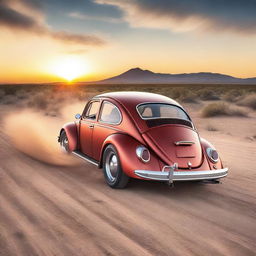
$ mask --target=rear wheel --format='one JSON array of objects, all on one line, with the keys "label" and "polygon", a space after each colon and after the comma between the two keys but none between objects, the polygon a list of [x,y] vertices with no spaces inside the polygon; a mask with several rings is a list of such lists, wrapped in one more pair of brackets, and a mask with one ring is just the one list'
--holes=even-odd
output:
[{"label": "rear wheel", "polygon": [[118,153],[114,146],[112,145],[108,145],[105,150],[103,156],[103,170],[105,178],[106,181],[109,186],[113,188],[117,188],[122,189],[120,188],[125,188],[129,180],[129,178],[122,170]]},{"label": "rear wheel", "polygon": [[69,146],[68,138],[65,131],[62,131],[60,137],[60,145],[62,150],[67,153],[70,153]]}]

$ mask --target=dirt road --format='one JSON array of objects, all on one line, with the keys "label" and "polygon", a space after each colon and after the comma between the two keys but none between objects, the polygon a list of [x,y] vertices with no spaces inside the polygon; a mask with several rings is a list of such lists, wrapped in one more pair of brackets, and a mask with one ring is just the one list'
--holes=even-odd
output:
[{"label": "dirt road", "polygon": [[21,256],[38,255],[189,255],[239,255],[248,256],[256,254],[256,175],[255,162],[256,142],[235,139],[226,135],[215,134],[205,131],[203,135],[214,143],[220,151],[223,158],[230,168],[230,175],[219,185],[208,184],[182,183],[176,184],[174,189],[170,189],[167,185],[157,182],[133,181],[126,190],[113,190],[105,184],[101,171],[89,164],[83,162],[79,165],[63,167],[50,165],[33,159],[15,149],[3,133],[0,137],[0,255],[17,255]]}]

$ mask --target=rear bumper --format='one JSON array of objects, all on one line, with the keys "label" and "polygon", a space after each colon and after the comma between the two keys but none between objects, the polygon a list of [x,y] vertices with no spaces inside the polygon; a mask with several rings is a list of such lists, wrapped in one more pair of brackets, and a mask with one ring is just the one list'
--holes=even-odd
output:
[{"label": "rear bumper", "polygon": [[153,180],[164,181],[170,181],[168,182],[177,181],[183,181],[202,180],[206,180],[223,178],[223,177],[227,176],[228,170],[228,168],[219,169],[217,170],[197,171],[174,171],[171,167],[169,171],[159,171],[139,170],[135,170],[134,173],[138,176],[142,178]]}]

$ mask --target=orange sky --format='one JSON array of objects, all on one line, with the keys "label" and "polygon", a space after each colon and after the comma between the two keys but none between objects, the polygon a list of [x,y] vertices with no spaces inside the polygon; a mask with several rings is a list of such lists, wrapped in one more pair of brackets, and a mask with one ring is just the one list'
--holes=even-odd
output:
[{"label": "orange sky", "polygon": [[[117,0],[108,4],[103,0],[92,1],[86,8],[92,8],[90,14],[81,11],[83,6],[75,10],[67,1],[63,1],[63,9],[53,13],[43,6],[44,1],[34,0],[37,5],[32,5],[30,1],[8,0],[0,4],[3,10],[13,11],[13,16],[4,16],[0,12],[0,83],[11,83],[64,81],[70,77],[78,81],[87,81],[98,80],[116,75],[131,68],[138,67],[164,73],[216,72],[241,77],[256,77],[256,30],[244,31],[239,28],[227,27],[224,19],[222,24],[217,25],[206,16],[198,14],[182,20],[174,15],[172,19],[164,15],[167,8],[163,8],[163,15],[157,20],[153,19],[156,14],[147,9],[141,12],[141,5],[132,6],[129,1],[121,2]],[[135,16],[136,11],[140,11],[141,17]],[[61,6],[57,4],[51,8],[58,8]]]}]

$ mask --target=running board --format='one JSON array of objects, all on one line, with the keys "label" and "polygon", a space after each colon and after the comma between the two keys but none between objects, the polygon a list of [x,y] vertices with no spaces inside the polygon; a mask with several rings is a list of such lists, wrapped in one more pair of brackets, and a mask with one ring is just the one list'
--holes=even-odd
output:
[{"label": "running board", "polygon": [[97,166],[98,168],[99,164],[96,160],[95,160],[79,151],[72,151],[73,154],[83,159],[84,160],[88,161],[88,162],[93,164]]}]

